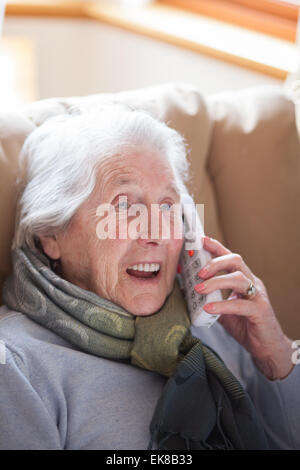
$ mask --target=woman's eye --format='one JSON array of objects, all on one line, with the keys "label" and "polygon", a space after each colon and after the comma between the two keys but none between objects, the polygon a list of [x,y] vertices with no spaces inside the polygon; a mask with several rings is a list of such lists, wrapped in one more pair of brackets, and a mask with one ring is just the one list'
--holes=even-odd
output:
[{"label": "woman's eye", "polygon": [[170,210],[172,206],[172,204],[168,203],[162,203],[164,204],[160,204],[160,209],[164,211],[170,211]]},{"label": "woman's eye", "polygon": [[120,210],[128,210],[129,206],[128,201],[121,201],[117,203],[117,208]]}]

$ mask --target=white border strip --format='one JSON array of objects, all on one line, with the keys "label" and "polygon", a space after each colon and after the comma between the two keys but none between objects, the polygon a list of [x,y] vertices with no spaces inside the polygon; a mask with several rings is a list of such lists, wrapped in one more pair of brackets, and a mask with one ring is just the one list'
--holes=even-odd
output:
[{"label": "white border strip", "polygon": [[3,26],[4,21],[5,11],[6,2],[4,0],[0,0],[0,38],[1,38]]}]

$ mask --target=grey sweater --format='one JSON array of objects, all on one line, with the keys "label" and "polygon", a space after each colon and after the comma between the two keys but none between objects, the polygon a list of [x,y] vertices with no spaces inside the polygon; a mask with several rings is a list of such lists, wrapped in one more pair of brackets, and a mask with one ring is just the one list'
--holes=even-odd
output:
[{"label": "grey sweater", "polygon": [[[2,306],[0,310],[0,339],[5,345],[5,365],[2,343],[0,361],[0,449],[95,449],[118,450],[146,449],[150,438],[149,426],[155,406],[167,379],[159,375],[127,364],[104,359],[81,352],[65,340],[21,314]],[[262,420],[271,449],[300,449],[300,366],[296,366],[286,379],[270,381],[257,370],[250,356],[233,338],[229,336],[220,324],[216,323],[210,328],[192,328],[192,333],[217,352],[249,393]]]}]

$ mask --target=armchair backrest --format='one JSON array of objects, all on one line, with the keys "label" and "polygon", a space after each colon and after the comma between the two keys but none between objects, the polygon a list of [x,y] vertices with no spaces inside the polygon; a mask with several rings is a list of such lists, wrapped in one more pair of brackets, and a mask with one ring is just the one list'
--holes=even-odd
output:
[{"label": "armchair backrest", "polygon": [[34,128],[53,116],[70,112],[73,106],[100,107],[109,102],[120,102],[132,107],[145,110],[177,130],[185,137],[189,149],[190,175],[189,189],[197,203],[205,203],[205,231],[208,235],[218,239],[233,251],[240,253],[256,275],[262,278],[268,288],[273,305],[286,333],[291,336],[300,335],[300,323],[297,317],[297,309],[300,299],[300,272],[298,266],[300,259],[300,213],[298,204],[300,193],[300,144],[296,126],[294,104],[285,95],[280,87],[256,87],[236,92],[227,92],[205,98],[196,87],[183,84],[168,84],[143,89],[111,94],[100,94],[83,97],[58,98],[39,101],[17,112],[0,115],[0,177],[1,181],[0,216],[0,287],[10,271],[10,247],[13,234],[16,205],[19,190],[17,184],[19,152],[26,137]]}]

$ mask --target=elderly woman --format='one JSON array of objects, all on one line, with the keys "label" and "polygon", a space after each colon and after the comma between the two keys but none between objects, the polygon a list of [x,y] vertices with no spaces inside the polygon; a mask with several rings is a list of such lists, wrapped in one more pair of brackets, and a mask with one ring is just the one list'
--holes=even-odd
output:
[{"label": "elderly woman", "polygon": [[[82,112],[49,120],[27,138],[21,156],[27,172],[20,201],[12,253],[13,275],[5,282],[0,318],[0,337],[6,347],[6,364],[0,365],[0,449],[190,449],[295,448],[300,446],[300,402],[298,396],[300,370],[292,362],[292,341],[284,335],[273,311],[263,282],[254,275],[239,255],[233,253],[216,240],[205,237],[203,247],[212,254],[212,259],[199,273],[199,282],[195,284],[196,295],[207,294],[219,289],[232,289],[229,299],[205,305],[206,312],[222,314],[211,329],[191,327],[185,299],[178,285],[177,266],[184,243],[181,214],[172,209],[178,205],[187,180],[187,164],[183,139],[173,130],[144,113],[111,106],[96,112]],[[135,236],[129,236],[129,226],[133,227],[137,216],[129,210],[137,203],[147,209],[147,224],[136,224]],[[162,222],[168,219],[172,228],[181,226],[181,236],[162,237]],[[153,236],[151,205],[158,207],[158,233]],[[110,234],[103,227],[103,205],[107,204],[106,225],[114,228]],[[249,298],[246,294],[252,282],[257,292]]]}]

